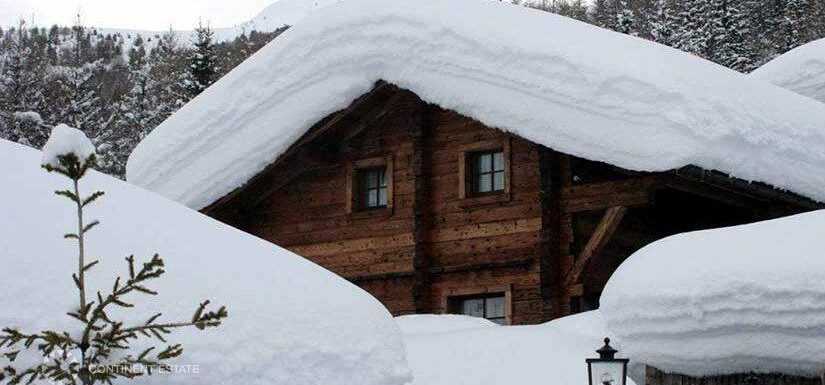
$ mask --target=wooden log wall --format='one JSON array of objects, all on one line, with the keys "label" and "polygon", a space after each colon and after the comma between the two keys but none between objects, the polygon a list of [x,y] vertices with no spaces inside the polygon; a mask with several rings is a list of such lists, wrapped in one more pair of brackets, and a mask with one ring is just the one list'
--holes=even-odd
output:
[{"label": "wooden log wall", "polygon": [[[452,295],[463,295],[475,292],[510,290],[511,323],[520,324],[538,323],[544,321],[539,260],[537,250],[541,236],[542,220],[540,197],[539,148],[524,139],[515,138],[449,111],[435,109],[431,118],[434,125],[431,148],[430,194],[432,225],[429,230],[429,250],[432,266],[438,273],[432,275],[431,300],[435,312],[448,312],[446,299]],[[510,146],[510,193],[498,199],[460,198],[460,153],[478,143],[495,143],[497,140]]]},{"label": "wooden log wall", "polygon": [[[507,319],[512,324],[534,324],[596,306],[600,292],[610,275],[627,256],[652,241],[677,232],[746,222],[760,218],[754,212],[773,212],[765,201],[673,174],[634,173],[605,164],[577,159],[484,125],[454,112],[424,103],[414,94],[383,82],[346,109],[322,120],[280,159],[243,188],[206,210],[209,215],[291,250],[356,283],[382,301],[393,314],[450,312],[450,298],[494,293],[506,295]],[[366,212],[352,211],[352,165],[384,159],[391,170],[392,207]],[[505,149],[507,184],[504,194],[468,198],[462,176],[467,172],[463,159],[469,151]],[[805,210],[785,202],[785,213]]]},{"label": "wooden log wall", "polygon": [[[252,210],[260,217],[243,229],[304,256],[359,285],[377,297],[395,314],[408,314],[421,311],[421,303],[415,299],[416,281],[422,277],[416,275],[422,265],[423,251],[420,246],[422,201],[415,193],[420,187],[417,177],[423,173],[419,125],[423,124],[423,104],[411,93],[395,94],[376,103],[362,118],[350,118],[345,129],[338,137],[317,139],[324,144],[316,151],[325,153],[324,166],[304,173],[270,194]],[[347,181],[350,163],[361,159],[388,156],[392,157],[393,205],[391,209],[360,213],[348,211]],[[274,172],[269,181],[258,182],[264,184],[275,183],[280,174]],[[370,124],[356,133],[359,123],[368,119]],[[285,170],[298,165],[288,161],[281,168]]]}]

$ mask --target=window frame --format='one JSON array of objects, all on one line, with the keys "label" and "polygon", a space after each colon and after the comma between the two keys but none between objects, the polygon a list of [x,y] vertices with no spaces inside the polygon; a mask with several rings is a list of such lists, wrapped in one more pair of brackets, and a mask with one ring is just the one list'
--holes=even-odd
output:
[{"label": "window frame", "polygon": [[442,308],[444,313],[462,315],[459,306],[466,300],[497,297],[503,296],[504,300],[504,325],[512,325],[512,284],[505,285],[467,288],[456,288],[446,291],[442,297]]},{"label": "window frame", "polygon": [[[461,147],[459,155],[459,199],[463,200],[462,204],[479,204],[509,201],[511,197],[512,174],[511,169],[511,140],[509,136],[501,139],[475,142]],[[475,193],[474,178],[476,174],[472,162],[475,156],[479,154],[499,152],[499,150],[502,154],[503,161],[504,183],[503,190],[497,190],[489,192]],[[492,179],[490,183],[495,183]],[[494,166],[493,160],[491,165]]]},{"label": "window frame", "polygon": [[[359,211],[375,210],[387,208],[389,200],[387,175],[388,171],[385,165],[375,167],[356,169],[355,174],[357,189],[357,207]],[[370,205],[370,191],[375,191],[376,205]],[[370,185],[368,175],[375,172],[375,185]],[[382,189],[386,197],[385,202],[381,203],[381,195]]]},{"label": "window frame", "polygon": [[[391,155],[368,158],[348,162],[347,171],[347,188],[346,209],[348,214],[359,214],[363,215],[384,214],[391,214],[394,204],[394,163]],[[365,171],[379,169],[384,168],[386,187],[387,201],[385,206],[369,207],[364,207],[362,199],[360,173]]]},{"label": "window frame", "polygon": [[[483,318],[492,322],[499,323],[495,321],[500,319],[506,326],[507,322],[507,318],[504,303],[506,303],[506,294],[502,292],[497,293],[489,293],[480,295],[453,297],[451,300],[454,311],[457,314],[473,317],[478,317],[463,312],[464,305],[469,301],[481,301],[482,309],[482,315],[478,318]],[[490,299],[495,299],[499,297],[502,301],[502,312],[501,316],[492,317],[489,313],[488,303]]]},{"label": "window frame", "polygon": [[[469,195],[472,197],[501,194],[505,192],[506,178],[506,168],[504,158],[504,150],[500,148],[494,148],[496,149],[469,152],[466,156],[470,170],[467,183],[468,183]],[[483,175],[489,175],[489,191],[480,191],[481,179]],[[478,165],[484,156],[489,156],[489,171],[482,171]],[[495,154],[502,154],[502,164],[500,170],[495,168]],[[501,189],[496,189],[495,176],[501,174],[503,179]]]}]

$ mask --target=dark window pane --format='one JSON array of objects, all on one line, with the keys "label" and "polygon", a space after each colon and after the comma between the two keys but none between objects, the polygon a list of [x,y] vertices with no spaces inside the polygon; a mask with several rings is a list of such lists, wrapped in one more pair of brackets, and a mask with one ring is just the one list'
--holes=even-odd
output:
[{"label": "dark window pane", "polygon": [[368,190],[367,197],[367,207],[377,207],[378,205],[378,197],[377,190],[371,189],[372,190]]},{"label": "dark window pane", "polygon": [[378,204],[380,206],[387,206],[388,204],[387,187],[383,187],[378,190],[379,191]]},{"label": "dark window pane", "polygon": [[462,302],[461,310],[462,314],[475,317],[484,317],[484,299],[469,299]]},{"label": "dark window pane", "polygon": [[492,295],[479,297],[463,298],[457,301],[453,302],[456,306],[453,308],[461,314],[476,317],[485,318],[491,321],[502,325],[506,324],[505,301],[505,296],[502,294],[494,294]]},{"label": "dark window pane", "polygon": [[492,158],[491,154],[482,154],[478,155],[478,169],[480,173],[489,172],[493,170],[491,168],[492,164]]},{"label": "dark window pane", "polygon": [[503,191],[506,183],[504,170],[505,166],[504,154],[503,151],[497,150],[496,151],[472,153],[470,156],[470,162],[467,167],[471,167],[472,173],[469,175],[468,184],[472,189],[472,193],[482,194]]},{"label": "dark window pane", "polygon": [[359,170],[356,175],[360,179],[359,183],[360,187],[359,197],[360,207],[364,209],[378,208],[387,206],[388,198],[387,182],[386,177],[386,168],[375,168],[373,169],[367,169]]},{"label": "dark window pane", "polygon": [[486,173],[478,176],[476,187],[476,192],[483,193],[492,191],[491,186],[491,182],[492,174]]},{"label": "dark window pane", "polygon": [[504,190],[504,172],[496,172],[494,175],[493,179],[494,181],[493,186],[493,190],[496,191],[500,191]]},{"label": "dark window pane", "polygon": [[503,171],[504,169],[504,165],[503,152],[497,152],[493,154],[494,163],[492,168],[496,171]]},{"label": "dark window pane", "polygon": [[378,172],[374,170],[369,170],[365,172],[366,180],[366,184],[368,188],[372,188],[377,186],[378,184],[377,178],[378,176]]},{"label": "dark window pane", "polygon": [[485,318],[491,319],[494,318],[501,318],[505,317],[504,297],[500,296],[501,297],[492,297],[485,299],[486,303],[486,311]]}]

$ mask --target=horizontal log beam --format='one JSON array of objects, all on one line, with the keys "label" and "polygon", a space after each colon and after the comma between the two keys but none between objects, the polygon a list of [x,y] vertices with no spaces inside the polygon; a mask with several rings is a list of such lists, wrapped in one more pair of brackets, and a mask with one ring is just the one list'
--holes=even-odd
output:
[{"label": "horizontal log beam", "polygon": [[658,182],[655,176],[646,176],[638,178],[616,181],[583,184],[564,187],[561,192],[561,207],[563,212],[570,213],[585,211],[605,210],[611,207],[622,206],[628,207],[643,206],[651,203],[651,193],[656,187]]}]

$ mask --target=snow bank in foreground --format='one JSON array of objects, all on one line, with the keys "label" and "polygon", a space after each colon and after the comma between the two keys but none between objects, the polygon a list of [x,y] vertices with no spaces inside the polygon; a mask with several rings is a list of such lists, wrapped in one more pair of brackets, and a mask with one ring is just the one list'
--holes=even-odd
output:
[{"label": "snow bank in foreground", "polygon": [[424,314],[418,315],[411,315],[396,317],[396,322],[404,334],[439,333],[445,333],[465,330],[500,326],[497,324],[483,318],[458,315],[452,315],[446,314],[442,315]]},{"label": "snow bank in foreground", "polygon": [[477,321],[475,328],[465,328],[469,322],[465,319],[440,316],[412,317],[397,317],[402,330],[413,331],[404,333],[408,359],[414,375],[414,385],[543,385],[551,384],[566,385],[587,384],[586,358],[597,357],[595,350],[603,345],[602,339],[609,334],[598,310],[564,318],[541,325],[527,326],[497,326],[487,327]]},{"label": "snow bank in foreground", "polygon": [[673,371],[695,376],[756,371],[816,376],[825,362],[825,239],[825,210],[742,226],[682,234],[653,243],[634,254],[614,273],[601,298],[601,310],[608,322],[610,330],[624,341],[624,349],[633,361],[647,363],[666,371]]},{"label": "snow bank in foreground", "polygon": [[316,11],[247,60],[163,123],[134,150],[127,166],[128,180],[194,208],[202,208],[242,185],[280,155],[313,124],[368,91],[379,78],[415,92],[424,99],[563,152],[636,170],[667,170],[691,164],[731,173],[746,180],[757,180],[825,200],[825,105],[772,85],[763,83],[677,50],[537,10],[484,0],[418,1],[348,0]]},{"label": "snow bank in foreground", "polygon": [[758,80],[769,82],[808,97],[825,102],[825,38],[806,44],[788,52],[767,63],[753,72],[751,76]]},{"label": "snow bank in foreground", "polygon": [[[101,224],[88,234],[88,254],[102,261],[89,274],[89,287],[109,289],[116,274],[126,274],[124,258],[132,253],[141,261],[158,251],[165,258],[167,274],[151,286],[161,293],[157,298],[135,297],[145,299],[128,315],[141,322],[156,312],[163,312],[162,320],[189,319],[200,300],[211,299],[215,305],[227,304],[230,315],[222,327],[201,332],[190,328],[174,333],[169,342],[183,342],[185,353],[177,362],[186,371],[197,365],[200,373],[140,379],[140,384],[289,385],[341,384],[400,385],[409,380],[399,329],[380,303],[358,288],[310,262],[276,246],[229,227],[158,196],[99,173],[91,172],[80,185],[85,195],[98,188],[107,194],[89,207],[87,218],[101,220]],[[70,275],[77,266],[75,244],[62,238],[75,222],[69,202],[54,195],[53,190],[65,188],[69,180],[41,170],[39,151],[0,140],[0,259],[2,288],[0,295],[0,326],[16,326],[28,331],[56,328],[76,330],[77,323],[64,314],[75,306],[76,293]]]}]

